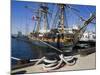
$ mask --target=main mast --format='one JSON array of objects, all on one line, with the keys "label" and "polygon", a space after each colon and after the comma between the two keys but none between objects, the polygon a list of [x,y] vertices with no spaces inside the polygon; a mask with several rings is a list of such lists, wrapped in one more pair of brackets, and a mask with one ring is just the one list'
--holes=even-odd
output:
[{"label": "main mast", "polygon": [[64,18],[65,6],[67,5],[63,4],[58,4],[60,11],[59,15],[60,13],[59,17],[60,16],[59,18],[60,20],[60,25],[59,25],[61,28],[61,33],[64,33]]},{"label": "main mast", "polygon": [[60,12],[60,23],[61,29],[61,33],[64,33],[64,16],[65,4],[59,4]]}]

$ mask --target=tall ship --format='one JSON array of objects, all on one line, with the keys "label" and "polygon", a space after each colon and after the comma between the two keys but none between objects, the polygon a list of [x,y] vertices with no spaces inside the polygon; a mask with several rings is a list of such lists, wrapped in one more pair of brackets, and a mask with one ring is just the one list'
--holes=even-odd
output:
[{"label": "tall ship", "polygon": [[[28,35],[29,38],[35,40],[43,42],[45,45],[46,43],[46,46],[54,47],[61,50],[62,51],[72,51],[73,49],[77,44],[80,41],[91,42],[89,41],[95,42],[96,35],[94,34],[96,33],[90,32],[92,33],[86,32],[87,27],[90,23],[94,23],[92,22],[95,18],[95,12],[90,14],[90,17],[89,18],[85,20],[86,19],[82,19],[84,18],[78,14],[79,12],[80,11],[74,8],[70,6],[72,5],[62,4],[58,4],[56,5],[57,9],[57,12],[53,16],[55,17],[51,18],[51,21],[52,23],[49,22],[48,24],[48,15],[52,14],[49,11],[48,5],[44,3],[42,4],[40,4],[40,6],[37,10],[37,15],[35,15],[35,17],[37,21],[36,27],[34,28],[35,30]],[[68,10],[69,8],[72,12],[73,13],[80,18],[80,20],[84,21],[83,22],[82,25],[73,25],[73,27],[68,27],[68,22],[67,24],[68,18],[66,16],[67,12],[65,11]],[[50,28],[49,26],[51,25],[52,27]]]},{"label": "tall ship", "polygon": [[[38,53],[36,52],[34,53],[35,56],[35,53],[37,58],[34,59],[21,59],[13,57],[11,58],[18,61],[17,64],[17,65],[12,66],[12,74],[18,74],[15,72],[22,72],[26,73],[27,70],[28,73],[28,71],[32,71],[33,68],[31,67],[35,67],[36,68],[42,64],[45,64],[43,65],[42,66],[43,70],[49,71],[54,70],[60,68],[66,64],[69,66],[75,65],[77,61],[78,58],[74,57],[75,56],[79,54],[84,56],[95,52],[96,34],[96,33],[92,31],[88,31],[87,28],[90,24],[95,24],[96,14],[95,12],[89,14],[91,15],[84,19],[83,17],[79,15],[80,11],[77,9],[68,4],[54,4],[54,7],[55,5],[57,11],[50,12],[49,9],[49,5],[46,3],[40,3],[37,9],[33,9],[26,5],[25,8],[32,11],[32,13],[34,13],[36,14],[32,16],[32,20],[33,19],[35,23],[34,24],[33,31],[29,32],[29,34],[25,35],[22,34],[19,30],[18,35],[13,35],[12,38],[18,39],[14,41],[20,42],[17,40],[21,40],[24,41],[23,43],[27,42],[32,45],[30,46],[31,45],[26,46],[31,50],[30,48],[31,46],[33,50],[38,51],[39,51],[40,55],[37,57]],[[69,21],[69,17],[70,17],[74,18],[71,16],[67,16],[69,9],[71,14],[72,12],[78,19],[78,23],[74,25],[70,25],[73,27],[70,27]],[[25,70],[25,71],[21,71],[22,69]],[[26,50],[27,48],[25,47],[25,51]],[[25,58],[27,54],[28,53],[26,53]],[[41,69],[40,73],[42,71]],[[37,70],[38,71],[40,68]],[[31,53],[33,52],[29,52]],[[20,45],[19,46],[20,48]]]}]

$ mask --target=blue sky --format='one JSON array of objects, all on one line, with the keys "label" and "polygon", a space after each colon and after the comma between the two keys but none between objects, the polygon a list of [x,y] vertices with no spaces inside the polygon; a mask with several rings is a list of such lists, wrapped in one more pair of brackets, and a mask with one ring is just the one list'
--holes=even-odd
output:
[{"label": "blue sky", "polygon": [[[11,22],[12,34],[16,34],[18,31],[22,31],[25,35],[26,31],[28,33],[33,31],[35,25],[35,21],[33,19],[32,21],[32,16],[35,16],[36,14],[31,12],[30,10],[25,8],[26,5],[33,9],[34,9],[34,11],[39,8],[39,3],[33,2],[18,1],[12,0],[11,9]],[[81,5],[70,5],[73,7],[79,10],[81,12],[77,13],[80,15],[85,19],[87,19],[89,17],[90,13],[90,12],[94,12],[96,11],[96,7],[95,6]],[[76,24],[82,25],[82,22],[78,22],[79,20],[79,18],[74,14],[73,13],[71,10],[68,10],[66,13],[67,18],[68,22],[68,26],[71,27],[74,25],[78,25]],[[53,4],[48,4],[49,10],[50,12],[57,12],[57,7],[54,7],[57,5]],[[95,31],[95,26],[94,24],[90,24],[87,28],[88,31]],[[50,22],[49,27],[53,27],[52,24],[51,17],[49,16],[48,20],[49,24]],[[53,13],[54,16],[55,13]]]}]

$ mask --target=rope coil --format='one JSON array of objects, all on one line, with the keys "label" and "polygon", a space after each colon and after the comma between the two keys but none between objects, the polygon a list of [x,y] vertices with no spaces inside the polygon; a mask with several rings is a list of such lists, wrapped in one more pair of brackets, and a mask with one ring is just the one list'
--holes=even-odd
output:
[{"label": "rope coil", "polygon": [[62,54],[60,55],[59,56],[60,60],[58,62],[57,58],[56,60],[49,60],[45,58],[44,59],[42,58],[38,61],[36,62],[36,66],[37,65],[43,61],[44,62],[43,67],[43,69],[48,71],[53,70],[60,68],[60,66],[64,63],[69,66],[71,66],[75,64],[76,63],[76,59],[78,58],[72,56],[68,56],[66,57]]}]

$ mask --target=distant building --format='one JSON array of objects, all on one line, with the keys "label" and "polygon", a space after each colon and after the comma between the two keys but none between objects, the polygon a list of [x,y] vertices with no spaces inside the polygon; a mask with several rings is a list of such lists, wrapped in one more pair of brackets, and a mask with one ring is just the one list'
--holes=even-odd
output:
[{"label": "distant building", "polygon": [[96,36],[95,32],[84,32],[84,33],[80,40],[83,41],[96,41]]},{"label": "distant building", "polygon": [[21,37],[23,36],[21,31],[18,31],[18,35],[16,36]]}]

